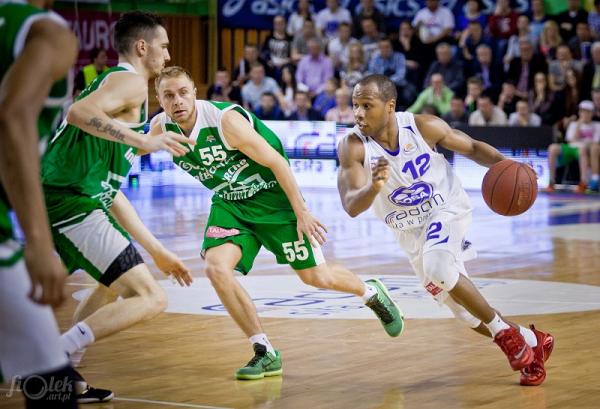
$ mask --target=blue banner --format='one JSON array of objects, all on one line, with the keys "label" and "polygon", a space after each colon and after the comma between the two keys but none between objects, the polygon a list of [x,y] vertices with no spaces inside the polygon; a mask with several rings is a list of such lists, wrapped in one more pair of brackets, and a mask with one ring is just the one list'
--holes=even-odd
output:
[{"label": "blue banner", "polygon": [[[218,0],[219,27],[235,28],[272,29],[272,20],[275,15],[282,14],[288,17],[296,8],[298,0]],[[403,19],[412,19],[419,10],[425,7],[425,0],[375,0],[375,5],[387,18],[387,28],[395,31]],[[450,9],[458,17],[464,14],[465,0],[441,0],[440,4]],[[340,0],[340,4],[345,7],[354,15],[360,10],[360,0]],[[529,0],[511,0],[511,6],[519,13],[523,13],[529,10]],[[481,0],[483,14],[491,14],[495,6],[495,0]],[[325,7],[325,0],[312,0],[314,12],[318,12]]]}]

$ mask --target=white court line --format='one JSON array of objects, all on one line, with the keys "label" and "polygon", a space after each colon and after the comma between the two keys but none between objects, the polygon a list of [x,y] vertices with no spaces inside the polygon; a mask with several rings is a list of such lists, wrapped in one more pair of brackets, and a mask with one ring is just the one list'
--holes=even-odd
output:
[{"label": "white court line", "polygon": [[[188,408],[207,409],[234,409],[229,407],[219,407],[203,405],[192,404],[184,403],[179,403],[167,401],[162,401],[142,399],[132,398],[119,397],[115,397],[111,400],[117,401],[134,402],[151,404],[167,406],[171,406]],[[10,392],[12,389],[4,388],[0,388],[0,392]],[[110,401],[106,402],[101,403],[109,403]]]}]

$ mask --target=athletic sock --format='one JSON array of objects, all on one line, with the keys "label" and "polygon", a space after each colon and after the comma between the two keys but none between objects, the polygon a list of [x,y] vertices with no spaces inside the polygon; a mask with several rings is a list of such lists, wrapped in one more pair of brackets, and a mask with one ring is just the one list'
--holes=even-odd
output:
[{"label": "athletic sock", "polygon": [[267,352],[271,353],[271,354],[275,355],[275,351],[266,334],[262,333],[258,334],[256,334],[250,337],[249,338],[250,343],[253,345],[256,343],[263,345],[267,348]]},{"label": "athletic sock", "polygon": [[81,349],[94,342],[95,338],[93,333],[90,327],[83,321],[78,323],[66,332],[61,335],[61,340],[64,350],[70,355],[76,351]]},{"label": "athletic sock", "polygon": [[526,342],[529,346],[533,348],[537,346],[537,338],[533,331],[531,329],[523,327],[524,326],[519,326],[519,330],[521,334],[524,338]]},{"label": "athletic sock", "polygon": [[364,303],[367,303],[371,297],[377,294],[377,292],[376,288],[370,285],[365,283],[365,292],[361,297]]},{"label": "athletic sock", "polygon": [[510,328],[510,326],[505,322],[496,314],[492,320],[488,323],[484,323],[484,324],[488,329],[493,337],[494,337],[502,330]]}]

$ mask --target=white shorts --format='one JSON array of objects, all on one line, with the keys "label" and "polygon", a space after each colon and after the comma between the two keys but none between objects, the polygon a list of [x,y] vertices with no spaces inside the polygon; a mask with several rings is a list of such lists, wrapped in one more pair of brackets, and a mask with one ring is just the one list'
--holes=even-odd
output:
[{"label": "white shorts", "polygon": [[[59,330],[51,308],[47,306],[42,306],[35,303],[28,298],[28,294],[31,288],[31,282],[22,259],[10,267],[0,267],[0,368],[5,381],[9,382],[11,377],[19,375],[23,377],[33,374],[41,374],[55,371],[64,367],[69,363],[66,355],[61,345]],[[7,245],[3,243],[0,247]]]},{"label": "white shorts", "polygon": [[468,277],[464,264],[467,259],[463,250],[464,237],[472,219],[471,213],[456,214],[450,210],[444,209],[431,215],[426,224],[419,228],[395,232],[400,245],[407,254],[413,270],[425,289],[429,292],[438,303],[444,304],[450,308],[456,317],[467,323],[470,327],[477,327],[480,322],[452,299],[446,291],[433,283],[432,278],[427,276],[424,267],[424,255],[433,251],[445,251],[451,254],[454,260],[453,268],[448,269],[450,272],[446,280],[452,288],[461,274]]}]

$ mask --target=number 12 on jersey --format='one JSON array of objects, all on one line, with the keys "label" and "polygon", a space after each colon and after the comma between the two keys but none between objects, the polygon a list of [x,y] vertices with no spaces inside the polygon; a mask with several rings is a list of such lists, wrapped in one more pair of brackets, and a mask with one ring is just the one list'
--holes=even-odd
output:
[{"label": "number 12 on jersey", "polygon": [[405,163],[402,169],[402,173],[410,173],[414,179],[424,175],[430,167],[430,157],[429,153],[425,153],[415,158],[414,162],[411,160]]}]

